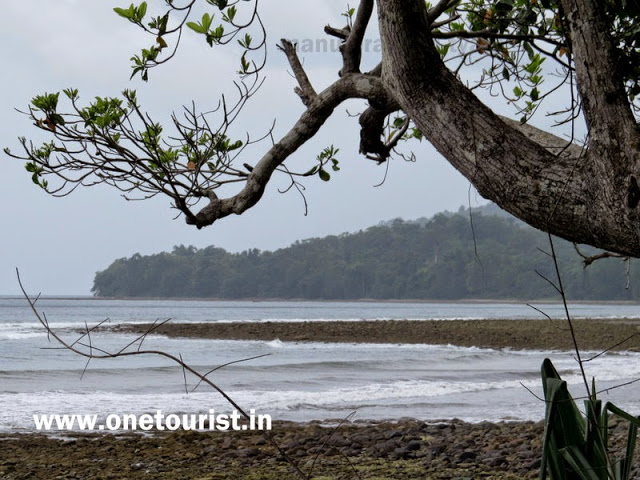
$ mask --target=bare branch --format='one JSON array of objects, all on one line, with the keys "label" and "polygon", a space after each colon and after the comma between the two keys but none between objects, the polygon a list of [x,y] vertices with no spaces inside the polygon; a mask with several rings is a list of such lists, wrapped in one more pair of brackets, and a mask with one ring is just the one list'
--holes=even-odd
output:
[{"label": "bare branch", "polygon": [[583,264],[584,268],[586,268],[596,261],[606,258],[620,258],[625,260],[629,260],[629,257],[621,254],[610,252],[602,252],[598,254],[590,256],[586,255],[580,250],[578,245],[574,243],[574,249],[583,260]]},{"label": "bare branch", "polygon": [[[164,357],[179,365],[182,369],[186,389],[186,371],[214,389],[241,415],[246,419],[251,419],[250,415],[225,392],[205,375],[200,373],[182,360],[181,355],[177,357],[164,351],[156,350],[128,350],[122,349],[116,352],[109,352],[91,345],[76,341],[71,344],[64,339],[55,331],[51,329],[47,320],[37,311],[34,301],[26,291],[22,283],[18,268],[16,272],[19,286],[33,313],[37,319],[46,330],[49,335],[63,348],[89,360],[145,355],[152,355]],[[263,431],[265,437],[289,463],[301,479],[307,479],[308,477],[276,441],[269,431]],[[78,347],[85,347],[85,350]]]},{"label": "bare branch", "polygon": [[301,99],[305,106],[309,106],[312,101],[318,96],[310,81],[298,57],[296,50],[296,45],[285,39],[281,39],[281,44],[277,47],[284,52],[288,60],[298,84],[294,91]]},{"label": "bare branch", "polygon": [[345,42],[340,48],[343,58],[343,66],[339,73],[340,77],[349,73],[359,73],[362,53],[362,44],[373,10],[374,4],[374,0],[360,0],[360,4],[357,11],[356,18],[349,34]]},{"label": "bare branch", "polygon": [[432,23],[431,26],[432,29],[437,29],[445,26],[459,19],[460,15],[459,14],[455,14],[441,21]]},{"label": "bare branch", "polygon": [[347,26],[341,29],[339,29],[326,25],[324,28],[324,32],[328,35],[338,38],[342,40],[346,40],[350,34],[351,28]]},{"label": "bare branch", "polygon": [[433,28],[433,24],[438,17],[448,9],[455,5],[457,2],[453,0],[439,0],[436,4],[428,10],[429,23]]},{"label": "bare branch", "polygon": [[435,30],[431,32],[432,38],[439,39],[468,38],[476,39],[477,38],[505,40],[516,40],[525,41],[540,40],[559,47],[564,45],[563,43],[550,37],[541,35],[526,35],[503,33],[495,32],[487,30],[471,31],[459,31],[457,30],[444,32]]},{"label": "bare branch", "polygon": [[187,223],[195,225],[199,228],[210,225],[215,221],[232,214],[240,214],[255,205],[262,196],[271,176],[279,165],[317,132],[339,104],[350,98],[362,98],[381,105],[387,105],[393,101],[378,78],[363,74],[350,74],[343,77],[319,94],[288,133],[265,154],[255,166],[246,181],[244,188],[237,194],[229,198],[212,200],[193,219],[187,218]]}]

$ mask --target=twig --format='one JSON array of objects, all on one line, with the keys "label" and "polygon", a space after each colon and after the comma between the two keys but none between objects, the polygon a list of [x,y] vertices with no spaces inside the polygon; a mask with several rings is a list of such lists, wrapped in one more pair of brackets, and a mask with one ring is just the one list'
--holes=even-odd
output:
[{"label": "twig", "polygon": [[562,282],[557,256],[555,250],[553,239],[550,233],[547,233],[550,246],[553,263],[558,283],[557,285],[557,289],[561,297],[563,306],[568,324],[572,341],[581,373],[585,386],[587,394],[590,396],[591,392],[585,371],[573,324],[573,322],[569,311],[567,299]]},{"label": "twig", "polygon": [[[186,372],[191,373],[216,391],[243,417],[248,420],[252,417],[224,391],[217,385],[182,360],[182,356],[178,357],[161,350],[144,350],[126,351],[122,349],[115,353],[104,350],[93,345],[77,341],[71,344],[65,340],[55,331],[51,328],[44,314],[40,314],[35,307],[35,303],[25,290],[21,280],[19,271],[16,267],[16,273],[19,286],[33,313],[49,334],[61,347],[87,359],[100,359],[115,358],[144,355],[155,355],[169,359],[183,368],[186,383]],[[269,431],[263,431],[264,436],[294,469],[299,477],[306,480],[308,477],[276,441]],[[89,348],[89,352],[80,349],[79,347]],[[155,324],[149,330],[156,328]],[[147,332],[141,336],[147,336]],[[133,345],[135,341],[128,345]]]},{"label": "twig", "polygon": [[596,261],[606,258],[621,258],[626,260],[630,257],[620,254],[606,251],[592,256],[585,255],[583,252],[581,252],[577,244],[574,242],[574,249],[583,260],[584,269],[586,268]]},{"label": "twig", "polygon": [[[312,464],[309,471],[309,478],[311,478],[313,471],[315,465],[323,448],[325,447],[330,439],[334,434],[341,426],[352,418],[356,413],[356,411],[353,411],[338,423],[326,436],[320,448],[314,457]],[[346,457],[351,467],[358,479],[361,478],[359,474],[349,459]]]}]

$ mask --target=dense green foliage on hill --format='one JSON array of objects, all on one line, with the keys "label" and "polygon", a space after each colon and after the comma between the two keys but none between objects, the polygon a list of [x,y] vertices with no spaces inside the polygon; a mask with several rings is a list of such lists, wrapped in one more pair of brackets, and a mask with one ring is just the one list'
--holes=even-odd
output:
[{"label": "dense green foliage on hill", "polygon": [[[431,218],[413,222],[397,220],[352,233],[298,241],[289,247],[273,251],[248,250],[241,253],[231,253],[213,246],[202,249],[182,246],[174,247],[172,252],[146,256],[136,255],[117,260],[106,269],[96,274],[92,291],[99,296],[162,297],[273,298],[337,299],[532,299],[557,298],[557,293],[536,272],[554,279],[552,259],[538,249],[550,250],[546,235],[503,215],[494,215],[492,207],[473,214],[473,229],[468,211],[461,211],[456,214],[439,214]],[[580,258],[570,243],[558,239],[555,244],[560,260],[564,284],[570,299],[621,300],[640,298],[640,275],[632,267],[629,290],[624,288],[627,282],[627,265],[622,259],[603,259],[584,269]],[[584,249],[592,255],[594,249]]]}]

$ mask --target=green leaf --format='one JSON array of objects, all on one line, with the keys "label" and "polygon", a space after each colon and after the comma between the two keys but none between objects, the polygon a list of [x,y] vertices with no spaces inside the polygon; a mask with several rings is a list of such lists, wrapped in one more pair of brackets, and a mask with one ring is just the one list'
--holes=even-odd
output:
[{"label": "green leaf", "polygon": [[65,121],[63,117],[61,115],[57,114],[53,114],[49,116],[49,118],[54,124],[59,125],[65,125]]},{"label": "green leaf", "polygon": [[169,17],[169,12],[167,12],[161,19],[158,26],[159,31],[159,35],[163,35],[166,31]]},{"label": "green leaf", "polygon": [[229,22],[233,22],[234,19],[237,12],[237,10],[235,6],[232,6],[228,8],[225,15],[225,20]]},{"label": "green leaf", "polygon": [[531,47],[530,43],[525,41],[525,42],[522,43],[523,47],[527,53],[530,59],[534,59],[532,58],[536,55],[535,54],[532,47]]},{"label": "green leaf", "polygon": [[145,15],[146,15],[147,9],[147,5],[146,1],[141,3],[139,7],[137,8],[137,12],[136,19],[140,22]]},{"label": "green leaf", "polygon": [[530,96],[533,101],[537,101],[539,98],[539,92],[537,88],[535,88],[530,92]]},{"label": "green leaf", "polygon": [[325,182],[330,180],[330,178],[331,178],[329,173],[323,169],[320,169],[318,173],[321,180],[325,181]]},{"label": "green leaf", "polygon": [[224,33],[224,27],[221,25],[217,25],[219,26],[215,28],[217,29],[212,30],[208,33],[207,34],[207,43],[212,47],[214,43],[218,43],[222,37]]},{"label": "green leaf", "polygon": [[227,149],[228,151],[232,151],[242,147],[243,143],[241,140],[238,140],[232,144],[229,145]]},{"label": "green leaf", "polygon": [[440,45],[436,45],[436,49],[439,54],[442,57],[440,58],[445,58],[449,50],[450,46],[450,44],[448,43],[441,46]]},{"label": "green leaf", "polygon": [[193,22],[188,22],[187,21],[186,26],[191,29],[197,33],[203,34],[207,32],[207,29],[206,29],[201,25],[197,23]]},{"label": "green leaf", "polygon": [[70,88],[68,89],[64,89],[63,92],[70,100],[74,100],[78,98],[78,91],[79,90]]},{"label": "green leaf", "polygon": [[120,16],[129,20],[133,20],[134,16],[134,7],[132,3],[128,9],[126,9],[117,7],[113,8],[114,12],[118,14]]},{"label": "green leaf", "polygon": [[238,41],[239,44],[244,48],[248,49],[250,46],[252,39],[252,38],[249,34],[245,34],[244,38],[239,40]]},{"label": "green leaf", "polygon": [[33,98],[31,104],[37,109],[47,114],[50,114],[56,111],[59,97],[59,92],[52,94],[46,93],[43,95],[39,95]]},{"label": "green leaf", "polygon": [[202,17],[201,25],[204,30],[204,32],[208,32],[211,26],[213,20],[213,16],[208,14],[209,13],[204,13]]},{"label": "green leaf", "polygon": [[584,455],[579,448],[574,445],[571,445],[560,450],[560,452],[567,463],[571,466],[573,470],[579,474],[581,479],[586,480],[601,480],[599,476],[594,471],[592,466],[589,461]]},{"label": "green leaf", "polygon": [[248,72],[250,67],[250,63],[246,60],[246,53],[248,52],[244,52],[241,58],[241,68],[240,73],[243,74]]}]

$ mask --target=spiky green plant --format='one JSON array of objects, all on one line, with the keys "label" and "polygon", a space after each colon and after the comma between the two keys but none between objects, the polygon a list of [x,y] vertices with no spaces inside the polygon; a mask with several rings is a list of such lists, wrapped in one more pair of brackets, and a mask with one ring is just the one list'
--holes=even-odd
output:
[{"label": "spiky green plant", "polygon": [[[590,397],[585,401],[585,415],[580,411],[568,391],[567,383],[563,381],[549,359],[544,359],[541,372],[546,405],[545,428],[540,475],[540,479],[561,480],[628,480],[631,474],[632,460],[635,447],[638,427],[640,420],[608,402],[603,407],[601,401],[596,398],[595,380],[594,380]],[[610,455],[608,429],[610,412],[629,422],[629,427],[624,457],[615,459]]]}]

